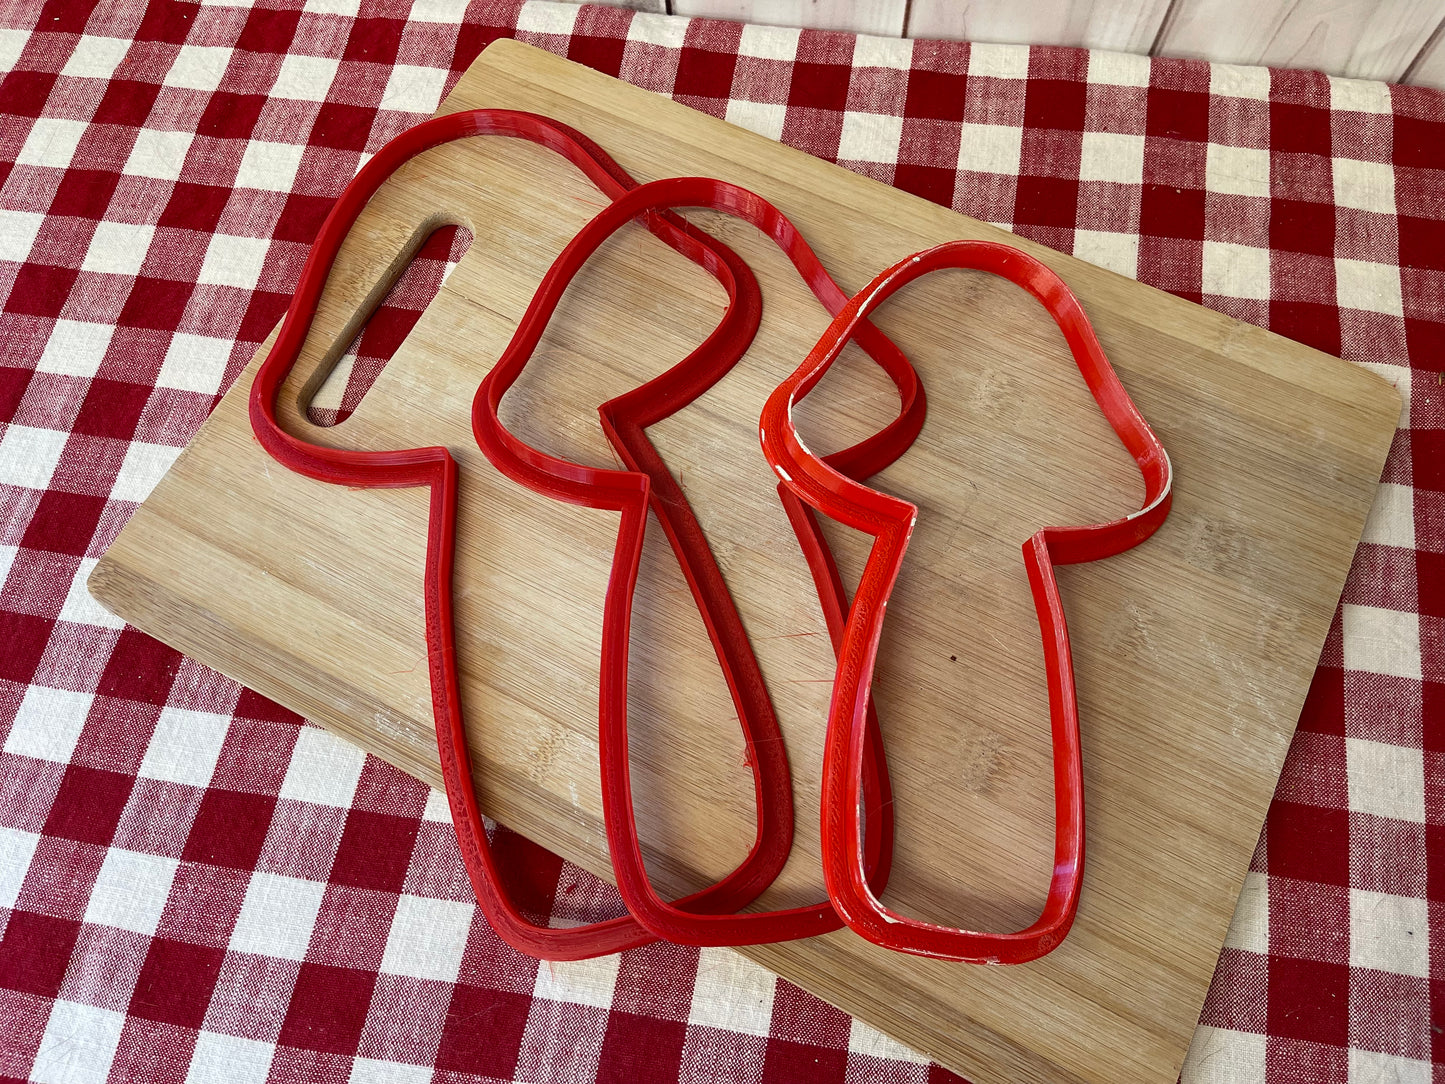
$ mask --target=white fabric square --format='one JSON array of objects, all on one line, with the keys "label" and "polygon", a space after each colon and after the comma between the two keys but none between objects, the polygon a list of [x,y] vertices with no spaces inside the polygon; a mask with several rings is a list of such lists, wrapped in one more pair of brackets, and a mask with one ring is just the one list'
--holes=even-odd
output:
[{"label": "white fabric square", "polygon": [[1135,185],[1142,184],[1144,149],[1144,136],[1106,132],[1084,132],[1082,138],[1080,169],[1080,181],[1104,181]]},{"label": "white fabric square", "polygon": [[428,22],[448,24],[461,22],[470,0],[414,0],[408,19],[413,22]]},{"label": "white fabric square", "polygon": [[149,937],[154,935],[169,895],[173,879],[179,864],[178,859],[115,848],[111,848],[107,852],[91,893],[84,917],[86,922],[129,930]]},{"label": "white fabric square", "polygon": [[354,17],[358,14],[360,7],[360,0],[305,0],[303,11],[308,13],[337,15],[350,17]]},{"label": "white fabric square", "polygon": [[1107,231],[1075,230],[1073,256],[1131,278],[1137,278],[1139,243],[1139,235]]},{"label": "white fabric square", "polygon": [[269,239],[234,236],[219,233],[212,235],[197,281],[202,284],[233,286],[249,290],[254,289],[259,281],[270,244]]},{"label": "white fabric square", "polygon": [[762,59],[790,62],[795,60],[801,32],[801,28],[785,27],[772,27],[749,23],[743,26],[738,47],[738,55]]},{"label": "white fabric square", "polygon": [[728,100],[725,119],[729,122],[776,141],[780,140],[785,120],[786,106],[779,104],[755,102],[736,99]]},{"label": "white fabric square", "polygon": [[125,621],[107,610],[88,592],[88,578],[97,563],[97,558],[82,558],[78,571],[73,578],[59,616],[63,620],[79,624],[86,624],[115,629],[124,628]]},{"label": "white fabric square", "polygon": [[621,956],[615,953],[607,956],[577,961],[554,961],[538,968],[533,993],[533,997],[597,1007],[605,1009],[611,1007]]},{"label": "white fabric square", "polygon": [[104,358],[115,329],[113,325],[57,319],[36,367],[38,371],[62,375],[90,378],[95,375]]},{"label": "white fabric square", "polygon": [[275,1049],[273,1044],[230,1035],[207,1031],[199,1031],[186,1078],[186,1084],[265,1084]]},{"label": "white fabric square", "polygon": [[891,38],[860,34],[855,40],[852,64],[854,68],[869,67],[906,70],[912,66],[913,40],[905,38]]},{"label": "white fabric square", "polygon": [[1208,143],[1206,154],[1206,187],[1211,192],[1263,197],[1270,196],[1270,156],[1268,150],[1236,147]]},{"label": "white fabric square", "polygon": [[1365,525],[1362,541],[1377,544],[1413,549],[1415,544],[1414,487],[1393,483],[1381,483],[1376,490],[1374,501]]},{"label": "white fabric square", "polygon": [[1242,98],[1268,102],[1271,86],[1271,76],[1268,68],[1220,63],[1211,63],[1210,68],[1210,91],[1212,95]]},{"label": "white fabric square", "polygon": [[87,718],[94,694],[53,688],[31,684],[27,688],[3,747],[7,753],[63,763],[69,761]]},{"label": "white fabric square", "polygon": [[1264,1081],[1266,1077],[1266,1055],[1267,1037],[1259,1034],[1217,1028],[1201,1024],[1196,1029],[1181,1072],[1181,1084],[1235,1084]]},{"label": "white fabric square", "polygon": [[279,797],[345,808],[349,806],[365,762],[365,754],[360,748],[315,727],[304,727],[300,730],[280,792]]},{"label": "white fabric square", "polygon": [[1394,110],[1389,86],[1384,82],[1332,76],[1327,76],[1331,94],[1330,106],[1332,110],[1387,115]]},{"label": "white fabric square", "polygon": [[88,77],[108,80],[125,57],[131,44],[129,39],[88,35],[82,35],[60,74],[71,77]]},{"label": "white fabric square", "polygon": [[135,275],[140,271],[155,231],[155,226],[103,221],[98,224],[87,250],[81,269],[91,272]]},{"label": "white fabric square", "polygon": [[326,887],[323,883],[258,871],[252,874],[229,944],[230,950],[299,961],[304,958]]},{"label": "white fabric square", "polygon": [[433,113],[442,98],[448,71],[439,68],[398,64],[392,68],[380,105],[387,109],[417,113]]},{"label": "white fabric square", "polygon": [[1021,80],[1027,78],[1030,53],[1028,45],[972,43],[969,52],[968,75],[972,77],[979,76]]},{"label": "white fabric square", "polygon": [[1428,904],[1422,899],[1356,889],[1350,889],[1350,964],[1354,967],[1366,967],[1406,975],[1429,978]]},{"label": "white fabric square", "polygon": [[64,169],[69,166],[78,144],[88,125],[82,121],[59,118],[42,117],[35,121],[22,146],[16,159],[16,164],[49,167]]},{"label": "white fabric square", "polygon": [[[138,503],[146,499],[179,455],[183,449],[139,441],[134,441],[129,446],[111,491],[111,498]],[[199,387],[190,390],[204,390]]]},{"label": "white fabric square", "polygon": [[232,341],[186,333],[178,333],[173,336],[156,381],[158,386],[210,394],[219,392],[233,346]]},{"label": "white fabric square", "polygon": [[1346,762],[1348,795],[1350,810],[1418,823],[1425,823],[1423,752],[1419,749],[1363,739],[1346,738]]},{"label": "white fabric square", "polygon": [[229,716],[168,706],[162,710],[138,771],[139,776],[205,788],[209,784],[228,731]]},{"label": "white fabric square", "polygon": [[838,153],[838,159],[891,163],[896,163],[900,146],[903,117],[850,111],[844,114]]},{"label": "white fabric square", "polygon": [[527,3],[522,6],[517,18],[517,30],[519,34],[525,33],[567,35],[571,35],[578,13],[578,8],[574,5],[555,3]]},{"label": "white fabric square", "polygon": [[1004,125],[978,124],[965,122],[961,126],[958,169],[1017,176],[1020,164],[1022,128]]},{"label": "white fabric square", "polygon": [[1335,158],[1332,162],[1333,187],[1335,203],[1339,206],[1375,212],[1392,216],[1396,214],[1394,168],[1389,164],[1362,161],[1346,158]]},{"label": "white fabric square", "polygon": [[254,140],[247,144],[236,177],[235,186],[290,193],[305,147],[300,145]]},{"label": "white fabric square", "polygon": [[1348,1075],[1349,1084],[1430,1084],[1433,1079],[1431,1063],[1416,1059],[1401,1057],[1351,1046],[1349,1050]]},{"label": "white fabric square", "polygon": [[429,1084],[434,1075],[432,1067],[361,1057],[355,1057],[348,1084]]},{"label": "white fabric square", "polygon": [[475,907],[467,903],[403,894],[399,897],[380,967],[382,971],[416,978],[455,982],[470,930]]},{"label": "white fabric square", "polygon": [[15,262],[24,262],[29,254],[45,216],[39,213],[4,209],[0,209],[0,260]]},{"label": "white fabric square", "polygon": [[181,131],[176,132],[141,129],[123,170],[127,175],[147,177],[165,180],[176,180],[181,172],[193,137],[192,133]]},{"label": "white fabric square", "polygon": [[1403,318],[1402,295],[1399,268],[1391,264],[1336,258],[1335,263],[1338,302],[1340,306],[1378,312]]},{"label": "white fabric square", "polygon": [[1346,668],[1419,680],[1422,676],[1419,618],[1417,614],[1370,606],[1346,604],[1342,607],[1343,663]]},{"label": "white fabric square", "polygon": [[2,586],[7,578],[9,571],[18,552],[18,546],[12,545],[0,545],[0,586]]},{"label": "white fabric square", "polygon": [[635,14],[628,27],[627,38],[629,42],[657,45],[669,49],[679,49],[684,46],[686,33],[690,21],[683,18],[643,11],[639,11]]},{"label": "white fabric square", "polygon": [[295,54],[288,54],[284,59],[270,94],[271,98],[284,98],[319,102],[325,100],[339,64],[338,59]]},{"label": "white fabric square", "polygon": [[0,32],[0,74],[4,74],[12,70],[23,50],[25,43],[29,40],[31,31],[25,29],[13,28],[2,28]]},{"label": "white fabric square", "polygon": [[770,1034],[776,978],[758,965],[729,949],[703,948],[700,954],[693,996],[688,1017],[688,1024],[734,1030],[764,1038]]},{"label": "white fabric square", "polygon": [[856,1053],[876,1058],[907,1062],[920,1065],[929,1065],[929,1058],[902,1044],[855,1017],[851,1022],[848,1044],[849,1053]]},{"label": "white fabric square", "polygon": [[421,819],[439,823],[452,824],[453,820],[448,799],[444,792],[435,788],[430,788]]},{"label": "white fabric square", "polygon": [[11,423],[0,438],[0,483],[43,490],[48,486],[68,438],[68,434],[60,431]]},{"label": "white fabric square", "polygon": [[211,92],[219,86],[226,72],[232,52],[231,47],[217,46],[182,45],[163,80],[163,85]]},{"label": "white fabric square", "polygon": [[1251,871],[1246,875],[1233,917],[1224,942],[1225,946],[1264,955],[1268,953],[1268,889],[1265,875]]},{"label": "white fabric square", "polygon": [[1094,84],[1146,88],[1150,85],[1151,62],[1148,56],[1098,50],[1091,50],[1088,55],[1087,82]]},{"label": "white fabric square", "polygon": [[0,826],[0,908],[12,908],[17,899],[39,839],[38,834]]},{"label": "white fabric square", "polygon": [[1268,249],[1231,243],[1204,241],[1202,257],[1202,288],[1204,293],[1241,298],[1267,300],[1270,295],[1270,255]]},{"label": "white fabric square", "polygon": [[30,1079],[37,1084],[105,1084],[115,1055],[125,1018],[123,1013],[57,998],[53,1005],[30,1072]]}]

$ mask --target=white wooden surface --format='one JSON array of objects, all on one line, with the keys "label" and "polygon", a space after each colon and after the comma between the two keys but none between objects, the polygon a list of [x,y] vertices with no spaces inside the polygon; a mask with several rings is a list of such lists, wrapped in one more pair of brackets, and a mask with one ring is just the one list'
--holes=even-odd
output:
[{"label": "white wooden surface", "polygon": [[1062,45],[1237,63],[1313,69],[1336,75],[1445,87],[1445,47],[1438,44],[1445,21],[1445,0],[634,0],[632,0],[602,0],[636,9],[774,25],[848,31],[879,36]]},{"label": "white wooden surface", "polygon": [[1030,3],[1004,2],[997,0],[912,0],[906,29],[907,37],[994,42],[1071,45],[1146,54],[1153,45],[1170,7],[1170,0],[1112,0],[1106,3],[1089,0],[1036,0]]}]

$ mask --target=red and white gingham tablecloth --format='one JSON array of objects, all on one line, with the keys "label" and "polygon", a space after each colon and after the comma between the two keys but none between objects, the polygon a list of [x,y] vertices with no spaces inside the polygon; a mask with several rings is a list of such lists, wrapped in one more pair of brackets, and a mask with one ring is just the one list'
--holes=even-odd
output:
[{"label": "red and white gingham tablecloth", "polygon": [[[1315,1081],[1424,1083],[1445,1076],[1445,375],[1445,94],[1309,74],[1048,48],[886,40],[547,4],[310,0],[294,3],[14,1],[0,6],[0,931],[0,1081],[502,1081],[939,1082],[954,1076],[730,952],[658,946],[583,964],[539,965],[500,944],[473,906],[443,802],[425,787],[110,617],[84,591],[88,571],[282,314],[309,243],[337,193],[369,151],[429,113],[487,42],[510,34],[1090,261],[1373,368],[1406,394],[1406,411],[1182,1077],[1187,1084]],[[439,237],[366,333],[346,387],[329,392],[326,410],[344,414],[412,323],[463,240]],[[556,922],[578,921],[613,899],[596,881],[503,830],[497,844],[527,877],[529,907]]]}]

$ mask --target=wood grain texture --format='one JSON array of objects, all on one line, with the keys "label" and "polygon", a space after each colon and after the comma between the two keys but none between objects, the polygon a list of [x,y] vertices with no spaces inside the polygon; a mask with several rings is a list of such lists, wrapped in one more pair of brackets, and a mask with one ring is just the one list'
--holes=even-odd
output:
[{"label": "wood grain texture", "polygon": [[699,16],[768,25],[845,31],[876,36],[900,37],[903,33],[907,0],[672,0],[671,10],[674,15]]},{"label": "wood grain texture", "polygon": [[1003,0],[970,0],[960,3],[949,0],[911,0],[905,33],[908,37],[1006,43],[1049,44],[1113,50],[1142,54],[1149,51],[1169,9],[1169,0],[1045,0],[1024,4]]},{"label": "wood grain texture", "polygon": [[1352,77],[1398,81],[1441,22],[1442,12],[1439,0],[1257,0],[1245,6],[1231,0],[1175,0],[1155,51],[1155,55],[1316,70]]},{"label": "wood grain texture", "polygon": [[[1395,427],[1399,396],[1369,372],[986,226],[524,45],[501,40],[474,63],[442,108],[529,108],[581,128],[638,177],[715,175],[760,191],[793,219],[846,289],[860,288],[881,265],[959,236],[1010,241],[1042,258],[1077,291],[1123,381],[1168,446],[1177,470],[1175,511],[1155,539],[1108,562],[1059,570],[1081,692],[1089,859],[1078,920],[1067,942],[1041,961],[1013,968],[970,967],[886,952],[849,933],[746,951],[750,957],[977,1081],[1173,1082],[1179,1069]],[[411,163],[375,196],[344,248],[297,371],[283,393],[282,424],[319,442],[376,450],[446,443],[463,474],[455,591],[461,675],[478,785],[487,813],[606,877],[595,742],[600,610],[617,517],[549,502],[495,475],[470,438],[470,399],[554,256],[599,204],[595,191],[559,159],[533,145],[491,138],[437,148]],[[1016,287],[977,272],[934,275],[886,305],[878,321],[912,357],[928,389],[931,415],[918,444],[877,483],[920,504],[920,525],[892,605],[875,684],[896,789],[899,854],[888,902],[924,918],[992,928],[1027,923],[1041,906],[1052,856],[1052,784],[1039,635],[1018,547],[1042,523],[1095,522],[1137,505],[1138,474],[1097,411],[1048,316]],[[351,491],[292,476],[259,451],[244,416],[253,362],[90,576],[91,591],[124,618],[435,785],[440,783],[427,687],[420,587],[428,497],[413,490]],[[818,897],[818,772],[833,661],[815,597],[757,445],[756,420],[766,395],[811,346],[827,319],[771,243],[735,220],[695,215],[756,268],[766,305],[755,347],[705,398],[648,431],[695,505],[754,641],[793,761],[799,835],[787,869],[760,906]],[[654,528],[644,558],[632,640],[632,748],[639,821],[654,878],[677,894],[732,867],[753,835],[751,779],[722,679],[675,562]],[[723,300],[713,280],[636,227],[608,243],[570,289],[530,368],[502,405],[504,420],[534,443],[575,459],[612,464],[594,407],[673,363],[713,328]],[[471,228],[475,242],[351,419],[329,430],[305,422],[305,400],[422,236],[443,220]],[[850,352],[804,404],[800,430],[823,453],[876,429],[896,405],[870,361]],[[861,568],[862,539],[830,531],[847,579]]]}]

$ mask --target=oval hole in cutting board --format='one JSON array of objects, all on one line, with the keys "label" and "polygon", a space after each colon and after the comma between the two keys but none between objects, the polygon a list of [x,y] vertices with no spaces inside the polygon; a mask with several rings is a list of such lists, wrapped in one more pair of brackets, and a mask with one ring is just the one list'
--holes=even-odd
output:
[{"label": "oval hole in cutting board", "polygon": [[471,232],[460,225],[443,225],[429,234],[375,311],[368,318],[319,387],[306,408],[308,420],[317,426],[332,427],[349,418],[443,286],[447,276],[466,253],[474,240]]}]

